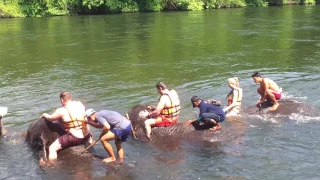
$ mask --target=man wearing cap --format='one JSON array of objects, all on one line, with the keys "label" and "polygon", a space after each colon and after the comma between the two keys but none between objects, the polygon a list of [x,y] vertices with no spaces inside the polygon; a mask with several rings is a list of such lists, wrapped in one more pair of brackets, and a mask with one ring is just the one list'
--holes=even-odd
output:
[{"label": "man wearing cap", "polygon": [[66,148],[83,144],[87,141],[91,144],[92,143],[92,139],[89,126],[87,125],[85,115],[85,108],[83,104],[79,101],[73,101],[71,93],[64,91],[66,92],[61,92],[60,97],[60,101],[63,107],[57,109],[54,113],[50,115],[45,112],[42,116],[45,120],[52,121],[60,120],[64,127],[67,133],[65,135],[61,136],[56,140],[49,146],[49,160],[53,160],[57,159],[57,152],[61,150]]},{"label": "man wearing cap", "polygon": [[161,95],[157,106],[148,106],[149,109],[154,110],[148,114],[149,119],[145,120],[146,136],[149,140],[150,139],[151,131],[151,127],[160,127],[158,126],[166,127],[170,126],[174,124],[178,121],[178,115],[180,111],[180,100],[176,91],[172,89],[173,90],[169,90],[166,85],[166,84],[162,82],[157,82],[156,87],[160,95]]},{"label": "man wearing cap", "polygon": [[193,108],[195,107],[199,107],[200,109],[199,117],[197,119],[193,120],[189,120],[185,122],[186,125],[190,125],[192,123],[197,122],[210,123],[215,126],[212,128],[210,128],[210,130],[214,130],[221,129],[221,125],[218,123],[225,120],[225,113],[221,107],[221,106],[217,104],[213,104],[213,103],[208,101],[202,100],[197,96],[193,96],[191,99],[191,103],[193,104]]},{"label": "man wearing cap", "polygon": [[99,138],[101,141],[103,146],[108,153],[110,157],[103,160],[106,163],[111,162],[116,160],[116,158],[114,154],[113,149],[111,145],[108,141],[113,140],[115,140],[115,143],[120,161],[122,161],[124,157],[124,151],[121,144],[127,140],[131,132],[131,122],[123,116],[117,112],[108,110],[102,110],[98,112],[97,112],[93,109],[88,109],[86,112],[86,116],[88,120],[88,124],[92,125],[94,127],[98,128],[102,128],[103,130]]}]

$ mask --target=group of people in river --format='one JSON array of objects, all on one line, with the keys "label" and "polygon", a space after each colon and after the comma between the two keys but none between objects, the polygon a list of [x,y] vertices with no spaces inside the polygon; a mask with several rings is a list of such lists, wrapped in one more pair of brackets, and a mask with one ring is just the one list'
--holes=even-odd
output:
[{"label": "group of people in river", "polygon": [[[116,111],[106,110],[102,110],[97,112],[93,109],[86,109],[84,105],[79,101],[74,101],[70,92],[63,91],[60,95],[60,101],[63,106],[57,109],[51,114],[44,113],[41,117],[48,121],[60,121],[63,125],[67,133],[61,136],[52,143],[49,147],[49,160],[56,160],[58,151],[66,148],[83,144],[86,142],[93,144],[93,140],[89,125],[102,130],[99,139],[110,157],[103,160],[103,162],[108,163],[116,160],[112,145],[108,142],[115,139],[115,143],[119,160],[123,160],[124,156],[124,150],[121,144],[126,141],[132,131],[131,121]],[[238,78],[228,78],[228,86],[232,89],[227,96],[228,105],[223,109],[220,101],[214,100],[203,100],[196,96],[191,97],[191,101],[193,108],[197,106],[200,110],[199,116],[195,119],[184,122],[185,125],[189,125],[192,123],[203,123],[212,125],[210,130],[216,130],[221,129],[220,123],[226,119],[226,116],[237,116],[240,112],[243,93],[239,83]],[[146,136],[150,140],[152,127],[167,127],[177,123],[179,114],[181,109],[179,96],[175,90],[169,90],[164,82],[157,82],[156,87],[160,96],[157,106],[148,105],[148,109],[150,110],[144,123]],[[260,104],[268,101],[273,104],[270,110],[273,111],[279,106],[277,100],[281,98],[282,92],[281,88],[272,80],[268,78],[263,78],[260,73],[256,72],[252,76],[255,83],[259,83],[260,87],[256,90],[261,96],[257,103]]]}]

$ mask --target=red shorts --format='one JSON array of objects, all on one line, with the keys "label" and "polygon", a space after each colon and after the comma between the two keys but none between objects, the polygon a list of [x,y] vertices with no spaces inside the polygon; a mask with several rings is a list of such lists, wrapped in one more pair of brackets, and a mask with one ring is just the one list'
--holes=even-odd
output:
[{"label": "red shorts", "polygon": [[78,138],[74,136],[71,134],[66,134],[62,136],[61,136],[58,138],[59,142],[61,145],[62,149],[65,149],[69,147],[76,146],[83,144],[93,135],[90,133],[83,138]]},{"label": "red shorts", "polygon": [[[156,121],[156,124],[153,126],[158,127],[162,126],[160,127],[166,127],[176,124],[178,120],[178,118],[165,117],[161,116],[159,117],[154,121]],[[161,121],[160,120],[162,121],[159,123],[157,123],[157,122]]]},{"label": "red shorts", "polygon": [[273,95],[275,96],[276,100],[279,100],[281,98],[282,94],[282,92],[280,92],[272,91]]}]

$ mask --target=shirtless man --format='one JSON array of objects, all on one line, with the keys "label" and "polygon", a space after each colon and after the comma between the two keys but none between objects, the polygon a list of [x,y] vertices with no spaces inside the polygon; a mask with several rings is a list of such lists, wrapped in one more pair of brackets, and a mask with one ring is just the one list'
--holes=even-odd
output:
[{"label": "shirtless man", "polygon": [[60,96],[60,100],[63,107],[59,108],[51,115],[45,113],[41,116],[49,121],[54,121],[59,120],[64,126],[66,130],[67,134],[64,135],[55,140],[49,147],[49,160],[53,160],[57,159],[57,152],[60,150],[65,149],[69,147],[80,145],[87,141],[91,144],[92,143],[92,139],[89,127],[86,122],[85,113],[85,108],[83,104],[79,101],[73,101],[72,96],[70,92],[61,92]]},{"label": "shirtless man", "polygon": [[265,102],[265,100],[270,101],[274,104],[273,105],[270,110],[271,111],[273,111],[277,109],[279,105],[280,104],[276,101],[279,100],[281,98],[282,94],[282,90],[273,80],[266,78],[262,78],[259,72],[255,72],[252,76],[253,79],[255,83],[259,83],[260,85],[260,86],[257,90],[257,91],[261,96],[260,100],[256,103],[261,104]]},{"label": "shirtless man", "polygon": [[148,114],[149,115],[147,116],[152,118],[146,120],[145,122],[146,134],[147,138],[150,139],[151,131],[151,127],[158,126],[162,126],[166,127],[170,126],[174,124],[178,121],[178,115],[180,111],[180,101],[178,95],[175,90],[171,90],[167,89],[167,86],[162,82],[157,82],[156,87],[160,95],[161,95],[157,106],[148,106],[149,109],[154,110]]}]

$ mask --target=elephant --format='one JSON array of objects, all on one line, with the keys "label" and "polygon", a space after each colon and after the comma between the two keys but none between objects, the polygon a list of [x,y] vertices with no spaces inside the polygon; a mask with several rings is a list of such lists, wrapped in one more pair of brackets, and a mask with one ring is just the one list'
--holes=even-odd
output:
[{"label": "elephant", "polygon": [[[49,147],[56,139],[63,135],[67,133],[63,125],[58,121],[47,121],[43,117],[35,121],[30,124],[26,133],[26,137],[25,139],[28,145],[35,151],[40,152],[39,156],[45,160],[47,160],[47,156]],[[83,154],[84,150],[84,146],[74,146],[76,147],[71,147],[64,150],[58,152],[59,154],[58,156],[65,160],[70,159],[78,158],[80,156],[83,158],[92,159],[96,157],[101,159],[106,157],[97,153],[93,147],[88,150],[89,153]],[[84,145],[89,146],[89,142]]]},{"label": "elephant", "polygon": [[57,121],[53,122],[45,120],[44,118],[40,118],[40,119],[35,121],[31,123],[27,131],[26,137],[26,141],[33,149],[46,151],[51,143],[55,141],[58,137],[63,135],[67,133],[66,132],[63,126],[58,122]]},{"label": "elephant", "polygon": [[[197,123],[192,123],[194,124],[188,126],[181,122],[177,122],[177,123],[171,126],[167,127],[152,127],[151,141],[155,139],[162,141],[160,142],[168,141],[172,140],[173,142],[182,140],[190,141],[205,142],[212,142],[227,141],[235,139],[239,137],[243,132],[243,123],[237,123],[223,122],[223,126],[222,130],[212,131],[208,129],[213,126],[207,124],[201,125]],[[131,121],[133,129],[133,132],[137,138],[143,141],[148,141],[145,134],[145,128],[144,121],[148,118],[144,115],[151,110],[147,109],[148,105],[144,105],[138,104],[128,111],[127,116]]]},{"label": "elephant", "polygon": [[278,100],[279,106],[276,110],[272,111],[268,111],[272,105],[273,104],[268,101],[266,101],[260,105],[255,105],[245,108],[240,112],[243,114],[253,115],[256,114],[271,114],[283,116],[288,116],[293,114],[297,114],[305,116],[316,117],[320,116],[320,111],[315,107],[311,105],[301,102],[294,100],[286,99],[282,99],[284,100]]}]

